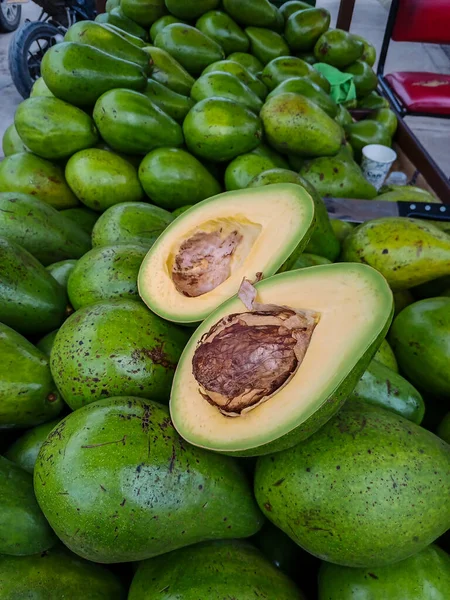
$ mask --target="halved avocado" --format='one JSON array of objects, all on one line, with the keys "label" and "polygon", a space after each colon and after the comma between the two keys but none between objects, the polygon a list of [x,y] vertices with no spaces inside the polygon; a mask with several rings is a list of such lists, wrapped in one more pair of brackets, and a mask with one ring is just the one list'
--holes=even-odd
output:
[{"label": "halved avocado", "polygon": [[214,451],[240,456],[256,456],[289,448],[313,434],[338,410],[357,383],[385,335],[393,315],[393,296],[385,279],[379,272],[365,265],[353,263],[339,263],[312,267],[275,275],[250,287],[263,304],[251,303],[252,310],[247,310],[249,286],[242,285],[239,296],[228,300],[203,322],[190,339],[179,361],[172,387],[170,406],[173,423],[181,436],[191,444]]},{"label": "halved avocado", "polygon": [[204,319],[221,304],[237,293],[243,278],[255,281],[261,274],[265,277],[274,274],[297,247],[305,247],[312,233],[314,224],[314,203],[310,195],[300,186],[292,184],[279,184],[253,189],[247,189],[220,194],[198,203],[178,217],[161,235],[148,253],[141,266],[138,278],[139,295],[151,310],[165,319],[180,323],[196,323]]}]

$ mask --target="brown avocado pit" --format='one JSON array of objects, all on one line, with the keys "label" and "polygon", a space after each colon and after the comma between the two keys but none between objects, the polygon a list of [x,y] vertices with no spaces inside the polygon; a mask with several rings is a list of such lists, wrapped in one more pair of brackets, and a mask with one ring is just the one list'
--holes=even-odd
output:
[{"label": "brown avocado pit", "polygon": [[182,243],[175,258],[172,270],[172,279],[177,290],[184,295],[190,297],[197,297],[215,289],[231,275],[231,262],[233,254],[243,238],[242,234],[235,230],[227,234],[222,228],[216,231],[209,232],[201,231],[196,233]]},{"label": "brown avocado pit", "polygon": [[270,399],[292,379],[302,362],[309,346],[315,328],[319,320],[319,313],[309,310],[299,310],[283,306],[256,303],[256,290],[248,280],[244,280],[239,291],[239,296],[250,312],[230,314],[219,321],[200,339],[192,360],[192,370],[202,396],[225,416],[236,417],[244,414]]}]

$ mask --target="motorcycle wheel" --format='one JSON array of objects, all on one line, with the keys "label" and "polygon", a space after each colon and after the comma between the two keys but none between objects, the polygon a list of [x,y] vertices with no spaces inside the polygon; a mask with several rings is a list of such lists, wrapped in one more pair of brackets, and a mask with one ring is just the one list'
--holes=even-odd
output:
[{"label": "motorcycle wheel", "polygon": [[16,88],[23,98],[28,98],[33,84],[40,76],[40,68],[42,59],[46,51],[51,47],[62,40],[63,36],[60,30],[55,26],[49,23],[37,21],[26,23],[17,30],[10,42],[8,59],[10,74]]},{"label": "motorcycle wheel", "polygon": [[5,33],[11,32],[15,31],[20,24],[21,18],[22,6],[15,4],[8,4],[0,0],[0,32]]}]

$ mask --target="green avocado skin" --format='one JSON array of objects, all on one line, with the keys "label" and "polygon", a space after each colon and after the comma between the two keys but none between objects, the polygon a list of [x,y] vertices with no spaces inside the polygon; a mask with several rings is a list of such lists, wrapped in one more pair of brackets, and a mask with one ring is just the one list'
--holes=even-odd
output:
[{"label": "green avocado skin", "polygon": [[59,600],[63,599],[78,600],[126,600],[126,592],[119,580],[112,572],[101,566],[90,563],[74,555],[60,545],[41,554],[24,557],[0,556],[0,600]]},{"label": "green avocado skin", "polygon": [[223,5],[226,12],[237,22],[242,25],[252,26],[264,28],[278,27],[279,20],[276,7],[267,0],[248,0],[244,3],[240,0],[223,0]]},{"label": "green avocado skin", "polygon": [[362,98],[376,89],[378,82],[377,76],[371,67],[365,62],[361,60],[357,60],[345,69],[345,72],[354,75],[353,79],[356,90],[357,98]]},{"label": "green avocado skin", "polygon": [[130,19],[145,28],[149,28],[154,22],[165,14],[166,14],[167,10],[164,0],[121,0],[120,7],[121,11]]},{"label": "green avocado skin", "polygon": [[49,89],[41,75],[34,83],[31,89],[30,93],[30,97],[54,97],[54,95]]},{"label": "green avocado skin", "polygon": [[22,152],[6,157],[0,164],[0,192],[8,192],[29,194],[52,206],[58,210],[73,208],[79,205],[79,201],[67,184],[62,169],[49,161],[28,152]]},{"label": "green avocado skin", "polygon": [[264,84],[271,90],[275,88],[286,79],[294,77],[308,77],[328,93],[330,90],[330,84],[324,77],[309,64],[300,58],[291,56],[285,56],[274,59],[266,65],[262,73],[261,78]]},{"label": "green avocado skin", "polygon": [[374,199],[377,193],[375,187],[365,180],[359,167],[357,164],[348,160],[344,160],[338,156],[331,157],[320,157],[307,162],[300,170],[300,175],[314,186],[320,195],[326,196],[341,197],[364,199]]},{"label": "green avocado skin", "polygon": [[279,8],[280,12],[285,20],[286,22],[291,15],[301,10],[308,9],[315,5],[315,2],[305,2],[297,0],[291,0],[285,3]]},{"label": "green avocado skin", "polygon": [[246,52],[234,52],[228,56],[227,55],[227,60],[238,63],[242,66],[253,75],[255,76],[263,70],[264,66],[257,58],[250,54]]},{"label": "green avocado skin", "polygon": [[450,524],[450,507],[447,500],[450,489],[450,446],[430,432],[391,412],[362,402],[353,401],[347,403],[330,421],[306,441],[288,450],[258,459],[255,478],[255,494],[259,505],[267,517],[307,551],[324,560],[345,566],[369,568],[388,565],[407,558],[425,548],[448,529]]},{"label": "green avocado skin", "polygon": [[17,244],[4,238],[0,238],[0,271],[2,275],[0,283],[0,321],[25,335],[44,334],[58,327],[65,318],[66,304],[65,291],[37,260],[27,251]]},{"label": "green avocado skin", "polygon": [[78,208],[68,209],[61,211],[61,214],[69,219],[76,224],[82,229],[91,237],[93,227],[98,219],[99,215],[95,212],[85,207],[82,208]]},{"label": "green avocado skin", "polygon": [[193,77],[166,51],[155,46],[148,46],[145,51],[151,56],[152,72],[151,78],[164,85],[173,91],[182,95],[189,96],[191,88],[195,81]]},{"label": "green avocado skin", "polygon": [[141,303],[128,299],[120,299],[100,302],[82,308],[68,318],[58,332],[51,353],[51,371],[56,384],[67,404],[74,410],[107,396],[132,395],[167,402],[176,365],[187,339],[187,334],[181,328],[164,321],[146,309]]},{"label": "green avocado skin", "polygon": [[36,347],[42,352],[50,359],[51,352],[58,330],[54,330],[43,337],[37,342]]},{"label": "green avocado skin", "polygon": [[[48,524],[37,503],[33,489],[33,481],[31,475],[5,458],[0,456],[0,554],[16,556],[25,556],[42,552],[53,546],[56,541],[56,537]],[[3,588],[3,584],[0,588],[0,595]],[[0,574],[0,582],[2,582],[1,573]]]},{"label": "green avocado skin", "polygon": [[58,98],[76,106],[85,107],[92,106],[101,95],[110,89],[122,87],[134,90],[142,90],[146,88],[147,78],[143,70],[136,64],[115,57],[91,46],[74,42],[63,42],[54,46],[45,54],[41,65],[42,75],[50,91]]},{"label": "green avocado skin", "polygon": [[196,103],[206,98],[214,97],[227,98],[240,103],[258,115],[263,105],[263,101],[237,77],[227,72],[217,71],[219,72],[209,72],[202,75],[193,86],[191,92],[191,97]]},{"label": "green avocado skin", "polygon": [[63,403],[51,376],[48,357],[21,335],[6,325],[0,323],[0,363],[2,367],[2,378],[0,384],[0,429],[31,427],[56,417],[62,411]]},{"label": "green avocado skin", "polygon": [[290,55],[290,50],[283,37],[277,33],[268,29],[256,27],[246,27],[245,32],[250,41],[250,51],[259,61],[265,65],[276,58]]},{"label": "green avocado skin", "polygon": [[242,189],[249,187],[250,182],[257,176],[263,172],[276,167],[275,164],[268,156],[262,156],[252,153],[247,153],[239,156],[230,162],[225,172],[225,186],[227,191]]},{"label": "green avocado skin", "polygon": [[67,286],[70,275],[74,269],[77,262],[76,260],[64,260],[47,266],[47,270],[58,283],[67,291]]},{"label": "green avocado skin", "polygon": [[57,419],[38,425],[27,431],[12,444],[4,455],[7,459],[14,463],[27,472],[31,474],[33,473],[36,460],[41,447],[48,435],[61,419]]},{"label": "green avocado skin", "polygon": [[376,91],[372,91],[364,97],[359,99],[357,105],[358,108],[372,110],[382,108],[389,108],[389,103],[387,99],[379,95]]},{"label": "green avocado skin", "polygon": [[225,54],[221,46],[212,39],[205,35],[194,27],[178,23],[174,23],[164,28],[156,37],[154,41],[155,46],[163,49],[172,55],[191,75],[196,76],[200,74],[207,66],[216,61],[219,61],[225,58]]},{"label": "green avocado skin", "polygon": [[5,157],[18,153],[27,152],[27,147],[21,139],[13,122],[5,131],[2,140],[2,145],[3,153]]},{"label": "green avocado skin", "polygon": [[203,34],[209,37],[221,46],[227,56],[235,52],[240,52],[247,53],[250,44],[249,40],[245,33],[230,16],[223,12],[219,11],[210,11],[200,17],[196,23],[196,28],[200,30]]},{"label": "green avocado skin", "polygon": [[98,220],[93,230],[92,235],[93,246],[110,246],[120,244],[137,244],[150,248],[162,232],[173,220],[173,216],[168,211],[147,203],[130,202],[117,204],[106,211]]},{"label": "green avocado skin", "polygon": [[338,240],[342,243],[347,236],[351,233],[354,228],[354,224],[350,223],[337,219],[331,219],[332,228]]},{"label": "green avocado skin", "polygon": [[165,2],[166,6],[170,13],[180,18],[191,20],[195,19],[208,12],[208,11],[212,11],[218,7],[220,0],[166,0]]},{"label": "green avocado skin", "polygon": [[[280,169],[284,171],[289,169],[289,164],[286,158],[268,146],[262,143],[250,152],[250,153],[260,156],[269,158],[274,164],[276,169]],[[279,180],[273,181],[273,183],[297,183],[296,181],[286,180],[286,181],[282,178]]]},{"label": "green avocado skin", "polygon": [[390,147],[392,143],[392,139],[388,129],[381,123],[377,121],[368,119],[350,124],[345,127],[346,136],[355,153],[356,160],[359,161],[362,156],[362,150],[366,145],[373,144],[380,144]]},{"label": "green avocado skin", "polygon": [[315,103],[332,118],[336,117],[338,109],[338,105],[334,101],[321,87],[306,76],[307,77],[294,77],[283,81],[268,95],[267,100],[279,94],[286,93],[295,93],[303,95]]},{"label": "green avocado skin", "polygon": [[184,548],[163,556],[150,559],[141,563],[131,585],[128,600],[152,600],[157,597],[161,600],[195,600],[199,599],[220,600],[235,598],[241,600],[253,600],[259,598],[266,600],[302,600],[304,597],[293,582],[264,558],[260,551],[244,541],[232,540],[202,543],[190,548]]},{"label": "green avocado skin", "polygon": [[[395,355],[387,340],[383,340],[375,355],[374,354],[374,359],[396,373],[399,373],[398,364]],[[396,299],[396,294],[394,294],[394,304]]]},{"label": "green avocado skin", "polygon": [[319,265],[326,264],[331,264],[331,261],[324,257],[317,255],[302,252],[292,260],[291,257],[284,264],[280,269],[279,272],[283,272],[293,270]]},{"label": "green avocado skin", "polygon": [[431,545],[412,557],[392,565],[377,568],[361,569],[352,569],[328,563],[323,563],[319,573],[319,600],[385,600],[445,600],[449,597],[450,583],[450,558],[447,553],[436,545]]},{"label": "green avocado skin", "polygon": [[[141,38],[126,31],[110,23],[101,23],[103,26],[124,38],[124,39],[133,44],[139,48],[144,48],[147,44]],[[96,21],[97,23],[97,18]]]},{"label": "green avocado skin", "polygon": [[262,100],[264,100],[268,94],[268,90],[264,83],[252,72],[244,65],[239,62],[230,59],[215,62],[207,67],[202,74],[203,75],[210,73],[225,72],[235,76]]},{"label": "green avocado skin", "polygon": [[167,210],[173,210],[188,205],[192,205],[200,201],[220,193],[222,189],[219,183],[197,159],[185,150],[176,148],[161,148],[152,151],[142,161],[139,170],[139,177],[145,191],[153,203]]},{"label": "green avocado skin", "polygon": [[20,245],[27,250],[44,265],[48,265],[54,262],[67,259],[79,258],[91,248],[91,241],[88,234],[52,207],[33,196],[19,193],[5,192],[0,194],[0,235]]},{"label": "green avocado skin", "polygon": [[321,35],[314,47],[314,54],[318,62],[327,63],[339,69],[349,66],[356,61],[361,58],[364,50],[363,44],[349,32],[338,29],[327,31]]},{"label": "green avocado skin", "polygon": [[438,297],[419,301],[406,307],[395,319],[389,336],[389,340],[396,355],[401,371],[420,389],[438,397],[450,399],[450,373],[448,367],[450,360],[450,297]]},{"label": "green avocado skin", "polygon": [[448,412],[445,416],[444,418],[439,425],[437,432],[437,435],[450,444],[450,412]]},{"label": "green avocado skin", "polygon": [[425,407],[423,399],[419,392],[404,378],[376,360],[373,360],[365,372],[347,401],[359,400],[373,404],[392,411],[401,416],[419,425],[423,419],[425,411]]},{"label": "green avocado skin", "polygon": [[153,23],[150,29],[150,40],[154,41],[159,32],[167,26],[174,23],[183,23],[185,22],[171,15],[164,15],[157,20]]},{"label": "green avocado skin", "polygon": [[94,108],[93,117],[102,137],[110,147],[119,152],[134,154],[144,154],[155,148],[163,146],[178,147],[183,144],[183,136],[181,126],[149,99],[146,95],[127,89],[115,89],[107,92],[98,99]]},{"label": "green avocado skin", "polygon": [[148,36],[146,30],[131,19],[124,15],[124,14],[120,9],[120,7],[114,7],[111,11],[97,15],[95,19],[97,23],[112,25],[142,40],[146,40]]},{"label": "green avocado skin", "polygon": [[136,168],[128,161],[115,153],[96,148],[91,148],[77,153],[69,159],[65,171],[66,179],[71,188],[84,205],[96,211],[101,212],[116,204],[126,202],[135,202],[141,200],[144,194],[138,179]]},{"label": "green avocado skin", "polygon": [[286,21],[285,36],[287,42],[292,51],[297,52],[304,52],[312,50],[322,34],[328,30],[330,23],[330,14],[325,8],[309,8],[292,14]]},{"label": "green avocado skin", "polygon": [[119,298],[127,298],[139,300],[137,285],[137,278],[140,266],[147,252],[147,248],[143,246],[125,245],[98,247],[94,248],[79,260],[68,281],[68,294],[71,304],[75,310],[101,301]]},{"label": "green avocado skin", "polygon": [[171,422],[167,408],[155,402],[129,397],[104,399],[72,413],[55,428],[42,447],[36,463],[34,476],[38,502],[58,536],[72,551],[85,558],[104,563],[136,561],[166,553],[181,547],[210,539],[247,537],[257,532],[262,524],[262,516],[255,502],[245,474],[234,460],[187,445],[177,434]]},{"label": "green avocado skin", "polygon": [[187,114],[194,104],[193,100],[185,96],[174,91],[155,80],[149,78],[146,89],[143,93],[155,104],[168,115],[173,119],[179,122],[183,121]]}]

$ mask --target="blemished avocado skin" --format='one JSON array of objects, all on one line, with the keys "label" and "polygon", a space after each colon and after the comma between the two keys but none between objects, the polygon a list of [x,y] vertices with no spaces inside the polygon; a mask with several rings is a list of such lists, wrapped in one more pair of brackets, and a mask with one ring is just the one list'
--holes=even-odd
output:
[{"label": "blemished avocado skin", "polygon": [[389,566],[366,569],[355,569],[323,562],[319,572],[319,600],[354,600],[356,590],[361,600],[428,600],[447,600],[450,587],[450,557],[445,551],[435,545],[431,545],[412,557]]},{"label": "blemished avocado skin", "polygon": [[33,473],[36,460],[41,447],[49,434],[56,425],[60,422],[61,418],[43,423],[27,431],[14,442],[8,449],[4,455],[7,459],[13,462],[26,471],[31,474]]},{"label": "blemished avocado skin", "polygon": [[58,536],[73,551],[86,559],[104,563],[130,562],[145,559],[205,540],[251,536],[260,529],[263,519],[253,497],[246,476],[238,464],[229,458],[208,453],[185,444],[172,426],[167,408],[155,402],[132,397],[119,397],[94,403],[69,415],[52,432],[41,449],[35,466],[34,479],[39,504]]},{"label": "blemished avocado skin", "polygon": [[0,580],[2,584],[0,591],[0,600],[21,600],[31,597],[35,600],[60,600],[64,598],[75,600],[126,600],[126,592],[118,577],[101,565],[90,563],[71,553],[60,544],[50,550],[30,556],[22,557],[0,556]]},{"label": "blemished avocado skin", "polygon": [[264,557],[261,552],[246,541],[232,540],[203,543],[142,562],[139,567],[131,586],[129,600],[151,600],[159,595],[162,600],[174,598],[178,600],[195,600],[199,598],[211,600],[221,600],[235,598],[242,600],[253,600],[257,598],[272,600],[303,600],[304,596],[292,581]]},{"label": "blemished avocado skin", "polygon": [[33,480],[31,475],[6,458],[0,456],[0,554],[16,556],[24,556],[46,551],[56,543],[56,537],[38,506],[33,489]]},{"label": "blemished avocado skin", "polygon": [[[399,371],[398,364],[394,353],[392,349],[387,340],[383,340],[383,341],[379,348],[374,356],[374,359],[390,369],[396,373],[400,372]],[[395,302],[395,298],[396,294],[394,294],[394,304]]]},{"label": "blemished avocado skin", "polygon": [[2,147],[4,156],[6,157],[14,154],[28,151],[27,148],[21,139],[14,124],[15,123],[11,123],[4,132],[2,140]]},{"label": "blemished avocado skin", "polygon": [[450,507],[447,500],[450,489],[450,446],[430,432],[393,413],[365,403],[348,402],[337,415],[308,440],[284,452],[260,458],[257,464],[255,478],[255,492],[258,503],[266,516],[306,550],[324,560],[349,567],[375,567],[389,565],[405,559],[422,550],[447,530],[450,524]]}]

